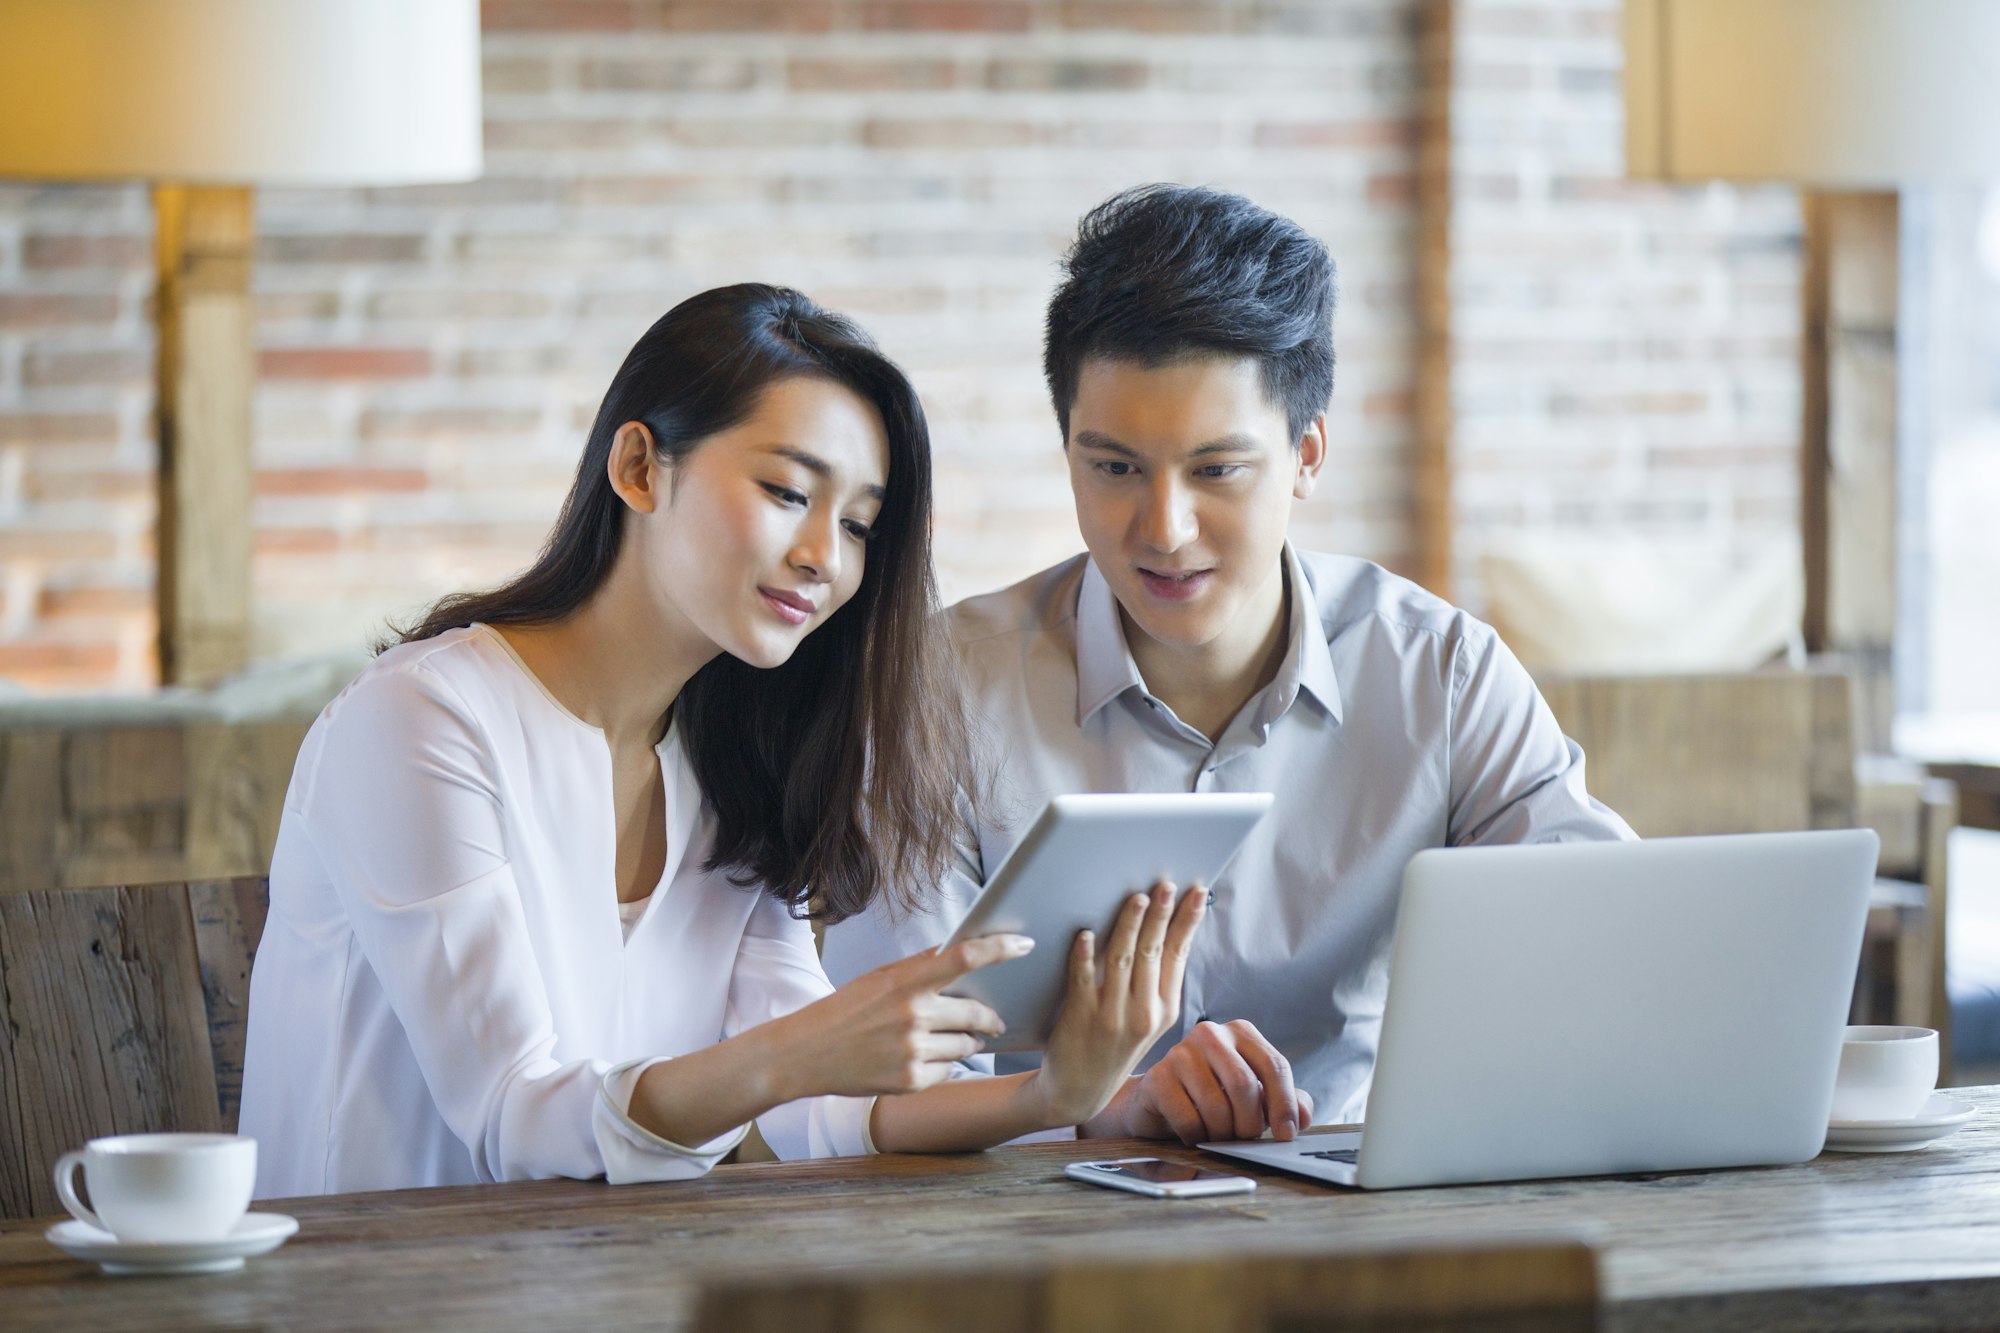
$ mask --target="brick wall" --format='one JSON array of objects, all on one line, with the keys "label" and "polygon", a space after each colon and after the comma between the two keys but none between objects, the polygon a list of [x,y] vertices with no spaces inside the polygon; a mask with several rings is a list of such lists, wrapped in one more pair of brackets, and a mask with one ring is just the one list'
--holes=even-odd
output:
[{"label": "brick wall", "polygon": [[1709,543],[1738,557],[1762,543],[1797,539],[1801,224],[1796,192],[1788,187],[1670,186],[1624,179],[1620,0],[1459,0],[1454,113],[1454,263],[1458,593],[1477,605],[1477,557],[1489,543],[1525,532],[1616,533]]},{"label": "brick wall", "polygon": [[[624,350],[654,317],[695,289],[750,278],[792,283],[862,320],[912,373],[929,409],[940,460],[940,570],[947,597],[988,588],[1079,549],[1039,367],[1039,315],[1076,215],[1114,189],[1155,178],[1220,184],[1288,212],[1329,242],[1342,268],[1333,481],[1300,514],[1301,541],[1401,563],[1407,554],[1413,0],[486,0],[487,177],[469,186],[264,192],[260,199],[256,650],[265,656],[345,645],[445,589],[494,580],[526,561],[552,518],[597,400]],[[1734,532],[1791,521],[1797,213],[1786,192],[1652,191],[1620,183],[1615,2],[1465,3],[1459,93],[1462,512],[1470,538],[1524,523],[1625,523]],[[139,187],[46,187],[0,184],[0,678],[43,688],[137,688],[152,682],[149,203]]]}]

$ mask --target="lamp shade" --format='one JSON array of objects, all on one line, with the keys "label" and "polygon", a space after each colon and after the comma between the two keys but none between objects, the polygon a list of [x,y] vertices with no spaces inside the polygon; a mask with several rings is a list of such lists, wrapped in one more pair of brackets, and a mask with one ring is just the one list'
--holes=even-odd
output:
[{"label": "lamp shade", "polygon": [[1827,187],[1886,188],[1905,183],[2000,181],[2000,4],[1993,0],[1625,0],[1627,168],[1631,176],[1671,179],[1775,180]]},{"label": "lamp shade", "polygon": [[472,179],[482,170],[478,0],[0,0],[0,175],[40,178],[142,178],[189,185],[380,185]]}]

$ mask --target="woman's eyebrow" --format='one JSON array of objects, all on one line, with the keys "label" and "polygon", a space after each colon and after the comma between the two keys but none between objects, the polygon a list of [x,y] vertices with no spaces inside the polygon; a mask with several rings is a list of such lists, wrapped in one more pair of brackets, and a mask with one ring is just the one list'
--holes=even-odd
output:
[{"label": "woman's eyebrow", "polygon": [[[825,479],[832,480],[836,471],[827,461],[795,445],[773,445],[769,451],[794,462]],[[863,493],[879,502],[886,498],[886,492],[883,486],[871,484],[863,487]]]}]

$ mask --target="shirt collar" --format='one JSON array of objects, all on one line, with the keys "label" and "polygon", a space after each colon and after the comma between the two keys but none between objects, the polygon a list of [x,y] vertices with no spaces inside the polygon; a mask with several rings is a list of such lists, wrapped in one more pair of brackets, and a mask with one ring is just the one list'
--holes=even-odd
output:
[{"label": "shirt collar", "polygon": [[[1077,721],[1080,727],[1111,701],[1132,688],[1145,689],[1144,681],[1126,642],[1116,598],[1092,557],[1087,559],[1079,592],[1076,621]],[[1300,690],[1312,696],[1337,725],[1343,718],[1338,683],[1313,587],[1293,546],[1287,541],[1283,554],[1289,577],[1289,645],[1268,695],[1274,710],[1265,723],[1275,720]]]},{"label": "shirt collar", "polygon": [[1078,597],[1076,628],[1077,686],[1077,722],[1080,727],[1108,703],[1131,688],[1144,688],[1144,682],[1124,636],[1117,600],[1093,558],[1087,558]]},{"label": "shirt collar", "polygon": [[1317,591],[1311,583],[1305,566],[1292,545],[1287,541],[1284,554],[1289,574],[1291,645],[1277,675],[1285,696],[1290,696],[1292,683],[1315,699],[1335,724],[1342,722],[1341,696],[1324,625],[1320,617]]}]

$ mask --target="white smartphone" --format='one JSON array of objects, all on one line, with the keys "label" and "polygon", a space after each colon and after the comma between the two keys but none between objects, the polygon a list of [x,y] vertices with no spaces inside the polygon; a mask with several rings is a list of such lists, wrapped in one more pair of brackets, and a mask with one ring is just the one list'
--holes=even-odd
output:
[{"label": "white smartphone", "polygon": [[1248,1192],[1257,1188],[1255,1179],[1149,1157],[1070,1163],[1064,1173],[1071,1179],[1157,1198],[1185,1198]]}]

